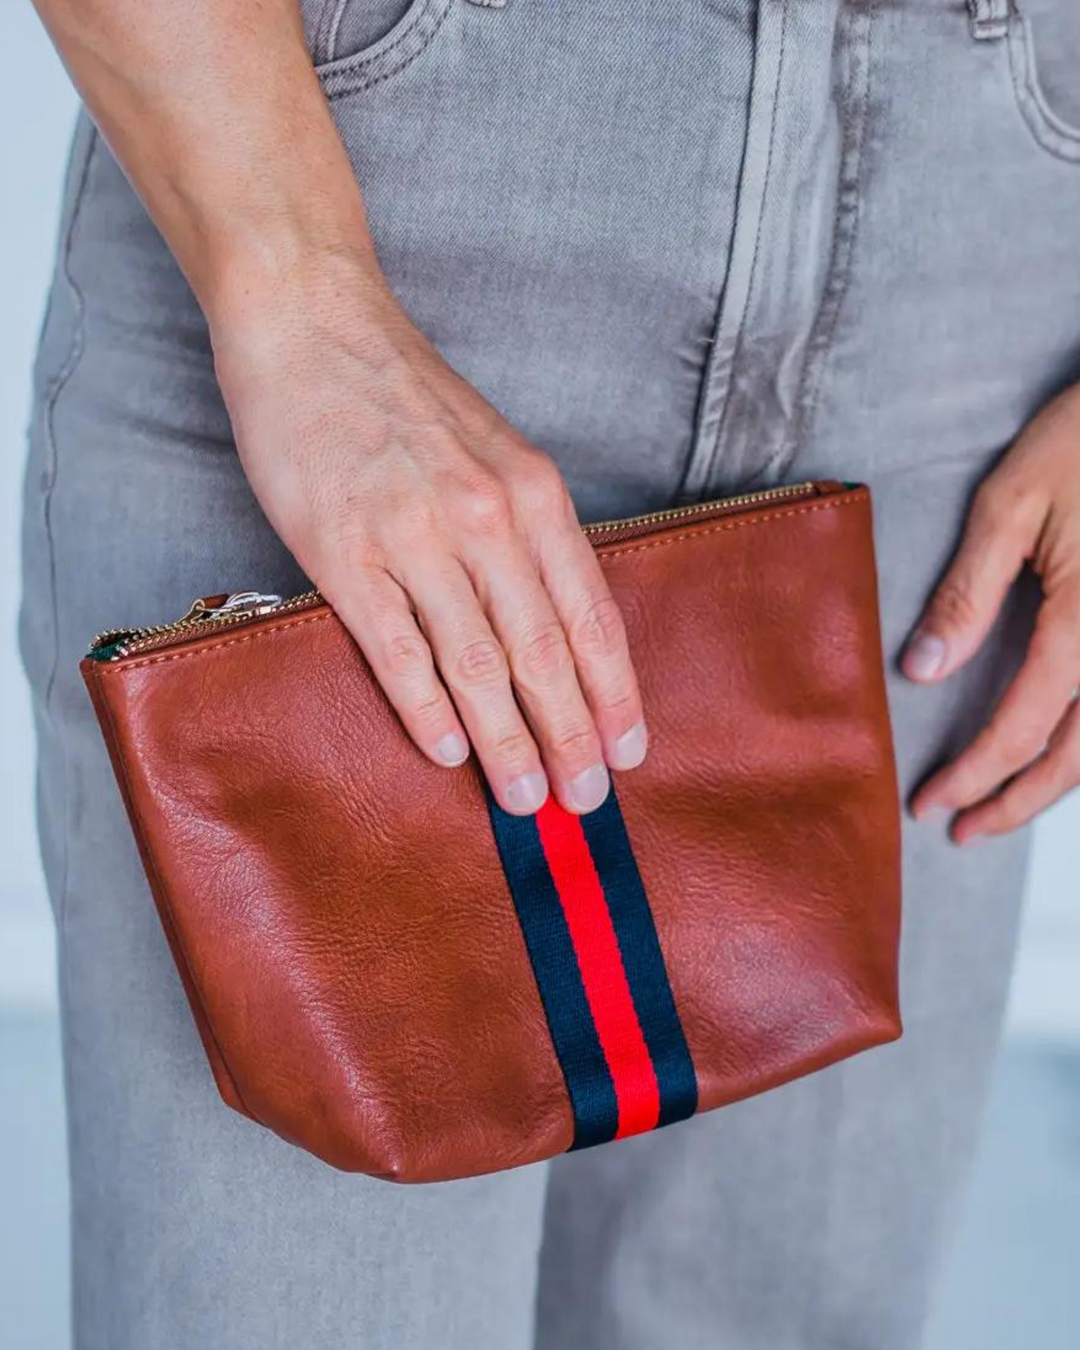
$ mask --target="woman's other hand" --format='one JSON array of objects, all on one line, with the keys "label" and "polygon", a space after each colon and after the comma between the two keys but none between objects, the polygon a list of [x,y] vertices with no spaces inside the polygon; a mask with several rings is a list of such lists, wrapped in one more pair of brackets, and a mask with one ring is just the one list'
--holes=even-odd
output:
[{"label": "woman's other hand", "polygon": [[973,656],[987,636],[1007,592],[1026,562],[1041,579],[1043,598],[1025,661],[983,730],[957,759],[937,772],[916,791],[911,807],[917,818],[939,809],[955,814],[950,833],[958,844],[1008,831],[1026,823],[1080,782],[1080,552],[1080,386],[1075,386],[1054,400],[1035,418],[977,492],[959,550],[933,596],[903,655],[902,668],[910,679],[930,684],[947,678]]}]

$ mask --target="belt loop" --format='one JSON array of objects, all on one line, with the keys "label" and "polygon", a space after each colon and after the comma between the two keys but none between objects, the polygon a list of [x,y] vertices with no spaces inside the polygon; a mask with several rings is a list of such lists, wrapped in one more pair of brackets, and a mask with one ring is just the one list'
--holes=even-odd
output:
[{"label": "belt loop", "polygon": [[506,6],[508,0],[469,0],[468,2],[481,7],[500,8]]},{"label": "belt loop", "polygon": [[967,0],[970,31],[975,40],[993,40],[1007,36],[1013,7],[1013,0]]}]

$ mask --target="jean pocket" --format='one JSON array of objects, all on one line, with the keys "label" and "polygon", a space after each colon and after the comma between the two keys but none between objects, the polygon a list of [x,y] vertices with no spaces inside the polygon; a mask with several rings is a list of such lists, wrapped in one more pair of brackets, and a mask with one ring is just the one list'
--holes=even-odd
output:
[{"label": "jean pocket", "polygon": [[384,83],[408,67],[430,46],[457,0],[323,0],[316,13],[306,12],[305,21],[316,70],[329,99]]},{"label": "jean pocket", "polygon": [[1080,164],[1080,6],[1071,0],[1014,0],[1008,23],[1007,36],[1011,77],[1020,113],[1041,148],[1062,159]]}]

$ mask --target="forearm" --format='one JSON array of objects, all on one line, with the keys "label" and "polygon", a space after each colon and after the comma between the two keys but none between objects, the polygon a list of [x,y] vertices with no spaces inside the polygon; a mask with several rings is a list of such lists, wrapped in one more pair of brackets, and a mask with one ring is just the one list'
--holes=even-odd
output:
[{"label": "forearm", "polygon": [[243,306],[250,289],[270,288],[300,260],[315,253],[352,255],[376,270],[360,194],[306,49],[296,0],[76,0],[34,1],[91,113],[177,259],[211,321],[219,310]]}]

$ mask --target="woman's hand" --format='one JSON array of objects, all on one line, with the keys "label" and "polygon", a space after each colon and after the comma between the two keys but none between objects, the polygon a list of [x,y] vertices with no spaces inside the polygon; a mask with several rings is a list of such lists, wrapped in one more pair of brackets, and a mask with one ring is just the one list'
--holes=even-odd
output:
[{"label": "woman's hand", "polygon": [[501,806],[519,815],[539,809],[551,785],[560,803],[576,813],[595,809],[609,791],[608,768],[629,769],[641,762],[647,747],[641,705],[620,615],[556,468],[444,362],[396,303],[370,262],[338,254],[300,259],[270,286],[229,284],[234,297],[210,311],[216,365],[247,476],[272,525],[347,626],[418,747],[439,765],[458,766],[473,747]]},{"label": "woman's hand", "polygon": [[909,678],[929,684],[947,678],[970,658],[984,641],[1008,590],[1025,562],[1031,565],[1042,583],[1043,599],[1024,664],[1005,693],[987,726],[955,761],[932,776],[915,794],[911,807],[917,818],[939,808],[956,814],[950,833],[957,843],[967,843],[981,835],[1000,834],[1021,825],[1080,783],[1080,574],[1080,384],[1061,395],[1036,417],[977,492],[960,548],[907,646],[902,665]]},{"label": "woman's hand", "polygon": [[551,786],[564,806],[581,813],[598,807],[609,790],[608,768],[631,768],[646,754],[646,731],[620,616],[553,464],[448,367],[395,303],[379,271],[357,182],[306,49],[297,0],[245,0],[36,0],[39,10],[100,127],[187,277],[209,321],[218,372],[246,472],[270,521],[348,626],[418,746],[440,765],[460,764],[474,747],[500,804],[518,814],[538,810]]}]

